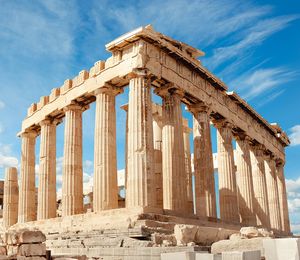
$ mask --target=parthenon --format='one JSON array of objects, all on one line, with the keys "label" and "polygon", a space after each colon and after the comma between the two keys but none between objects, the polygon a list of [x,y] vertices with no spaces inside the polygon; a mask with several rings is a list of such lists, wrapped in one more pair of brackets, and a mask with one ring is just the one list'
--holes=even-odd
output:
[{"label": "parthenon", "polygon": [[[31,105],[18,135],[22,141],[18,207],[5,207],[4,214],[6,227],[16,224],[21,227],[29,222],[44,225],[59,218],[56,214],[56,126],[64,120],[64,148],[62,194],[62,218],[78,215],[92,214],[83,212],[82,119],[82,115],[92,102],[96,102],[94,151],[93,217],[119,214],[126,216],[132,213],[179,216],[183,222],[190,220],[221,225],[263,227],[281,236],[291,235],[287,202],[287,195],[284,175],[285,155],[285,147],[289,145],[288,137],[277,124],[270,124],[237,94],[229,91],[226,85],[203,66],[198,58],[205,54],[201,51],[157,32],[150,26],[142,27],[123,35],[106,45],[107,50],[113,55],[105,61],[97,61],[89,71],[83,70],[73,79],[67,79],[61,87],[52,89],[50,95],[41,97],[40,101]],[[126,185],[125,208],[118,210],[116,111],[115,98],[129,85],[129,97],[128,104],[122,108],[127,111],[125,160]],[[35,142],[39,135],[40,139],[38,198],[37,210],[35,204],[35,157]],[[217,129],[218,191],[214,174],[211,124]],[[193,126],[190,130],[187,121],[182,117],[182,103],[193,116]],[[17,185],[15,170],[9,169],[5,185]],[[189,135],[193,135],[193,156],[194,172],[192,177]],[[153,104],[152,92],[162,98],[162,105]],[[16,200],[6,202],[16,205]],[[7,188],[11,194],[13,189]]]}]

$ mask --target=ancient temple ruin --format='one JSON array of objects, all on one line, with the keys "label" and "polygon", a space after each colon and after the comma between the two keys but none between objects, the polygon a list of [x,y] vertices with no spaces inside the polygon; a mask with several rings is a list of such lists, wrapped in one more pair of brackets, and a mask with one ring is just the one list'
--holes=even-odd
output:
[{"label": "ancient temple ruin", "polygon": [[[4,200],[4,217],[7,228],[13,224],[18,227],[38,225],[43,231],[75,227],[93,230],[105,223],[111,228],[118,226],[123,231],[121,223],[130,221],[126,225],[139,234],[144,231],[134,229],[140,221],[149,227],[151,221],[172,218],[174,222],[232,229],[238,229],[242,226],[256,226],[266,228],[281,236],[290,235],[286,188],[284,176],[285,148],[289,143],[287,136],[277,124],[270,124],[234,92],[228,92],[227,86],[203,66],[198,58],[204,55],[202,51],[154,31],[150,25],[127,33],[106,45],[106,49],[113,55],[105,61],[97,61],[89,71],[83,70],[74,79],[67,79],[61,87],[53,89],[49,96],[43,96],[38,103],[33,103],[30,107],[19,134],[22,141],[22,150],[18,207],[15,200]],[[96,102],[94,160],[93,212],[83,214],[82,145],[82,114],[92,102]],[[129,103],[123,109],[127,110],[126,137],[126,187],[125,208],[118,208],[117,166],[116,161],[116,124],[115,97],[129,85]],[[62,198],[62,217],[56,217],[56,127],[63,119],[65,123]],[[190,154],[187,144],[191,130],[183,121],[181,107],[182,102],[193,115],[194,177],[195,187],[192,191],[191,171],[186,161]],[[216,201],[212,146],[210,127],[211,123],[217,129],[219,206]],[[35,139],[40,136],[40,160],[37,211],[34,203],[35,185]],[[162,106],[152,105],[151,94],[152,89],[162,100]],[[17,185],[15,173],[9,172],[5,186]],[[236,141],[236,159],[235,161],[232,140]],[[7,196],[16,196],[9,187]],[[195,213],[193,205],[193,191],[195,195]],[[156,172],[160,171],[161,177],[157,178]],[[217,219],[217,208],[221,210]]]}]

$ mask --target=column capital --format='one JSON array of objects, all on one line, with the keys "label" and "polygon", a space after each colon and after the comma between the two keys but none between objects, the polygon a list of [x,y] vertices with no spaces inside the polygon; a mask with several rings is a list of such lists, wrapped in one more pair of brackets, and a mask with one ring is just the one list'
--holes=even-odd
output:
[{"label": "column capital", "polygon": [[229,128],[231,129],[235,126],[226,119],[224,118],[222,119],[213,119],[212,121],[214,125],[217,129],[224,128]]},{"label": "column capital", "polygon": [[257,156],[262,156],[264,155],[266,151],[266,147],[262,144],[258,143],[254,144],[251,145],[253,150]]},{"label": "column capital", "polygon": [[235,132],[234,134],[234,138],[238,141],[244,141],[248,143],[249,144],[251,144],[253,140],[253,139],[244,132]]},{"label": "column capital", "polygon": [[284,160],[280,158],[276,158],[275,160],[276,164],[276,167],[284,167],[285,163],[285,161]]},{"label": "column capital", "polygon": [[62,123],[62,119],[54,118],[47,118],[45,119],[41,121],[40,121],[39,125],[41,126],[48,125],[56,125],[60,123],[61,121]]},{"label": "column capital", "polygon": [[205,113],[209,114],[211,113],[211,109],[210,105],[202,101],[199,101],[201,102],[195,104],[187,105],[188,111],[189,111],[195,115],[198,113]]},{"label": "column capital", "polygon": [[159,88],[158,88],[154,91],[155,93],[156,94],[164,98],[168,96],[175,95],[179,97],[181,99],[183,98],[185,93],[184,91],[180,89],[172,83],[168,83],[163,86]]},{"label": "column capital", "polygon": [[66,112],[71,110],[75,111],[76,110],[86,111],[84,110],[88,109],[89,106],[87,105],[84,106],[74,102],[75,103],[72,103],[63,108],[63,111]]},{"label": "column capital", "polygon": [[25,137],[34,138],[38,136],[38,132],[34,130],[27,130],[19,135],[21,136],[19,137],[23,137],[21,138]]},{"label": "column capital", "polygon": [[96,96],[100,94],[105,94],[115,96],[124,92],[123,88],[119,88],[111,85],[109,84],[105,84],[103,87],[99,88],[94,91],[94,95]]},{"label": "column capital", "polygon": [[151,79],[151,77],[154,75],[151,75],[149,70],[147,69],[133,69],[133,71],[129,73],[128,77],[129,79],[138,78],[142,78],[140,77]]}]

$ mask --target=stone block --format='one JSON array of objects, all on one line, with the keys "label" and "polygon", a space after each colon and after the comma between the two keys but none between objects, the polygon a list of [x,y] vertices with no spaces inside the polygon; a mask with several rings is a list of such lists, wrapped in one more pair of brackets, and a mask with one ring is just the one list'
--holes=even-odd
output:
[{"label": "stone block", "polygon": [[42,108],[44,106],[49,103],[49,96],[42,96],[40,99],[39,103],[37,104],[37,108],[38,110]]},{"label": "stone block", "polygon": [[77,80],[76,85],[78,85],[82,84],[85,80],[89,78],[89,72],[85,70],[81,70],[83,71],[80,71],[77,77]]},{"label": "stone block", "polygon": [[63,94],[68,91],[68,90],[72,88],[73,82],[71,79],[68,79],[64,81],[64,84],[61,88],[61,93]]},{"label": "stone block", "polygon": [[237,251],[229,252],[223,252],[222,255],[222,260],[260,260],[261,258],[261,252],[258,250],[254,251],[245,251],[241,252]]},{"label": "stone block", "polygon": [[46,254],[46,245],[44,244],[22,244],[21,246],[20,244],[18,251],[18,255],[25,256],[45,256]]},{"label": "stone block", "polygon": [[95,75],[99,74],[101,70],[102,71],[104,68],[105,70],[105,61],[100,61],[102,60],[95,62],[94,67],[94,71]]},{"label": "stone block", "polygon": [[174,252],[170,253],[162,253],[161,256],[161,260],[195,260],[195,252]]},{"label": "stone block", "polygon": [[266,260],[300,260],[300,238],[283,238],[281,239],[264,239],[263,242],[263,247],[265,252],[265,256]]},{"label": "stone block", "polygon": [[37,230],[35,231],[24,230],[24,231],[19,232],[18,237],[18,242],[19,244],[34,243],[42,243],[46,241],[46,237],[45,236],[42,232]]},{"label": "stone block", "polygon": [[7,254],[9,257],[14,256],[16,256],[18,252],[18,246],[14,245],[8,245],[7,248]]},{"label": "stone block", "polygon": [[4,246],[0,246],[0,255],[6,255],[7,254],[6,247]]},{"label": "stone block", "polygon": [[195,238],[195,236],[198,230],[197,226],[180,224],[174,226],[174,233],[177,243],[178,246],[186,245],[190,242],[194,242]]},{"label": "stone block", "polygon": [[32,105],[28,108],[27,115],[27,116],[31,116],[37,109],[37,105],[38,104],[35,103],[31,104]]},{"label": "stone block", "polygon": [[262,236],[259,231],[256,227],[242,227],[240,231],[240,234],[245,237],[249,238],[260,237]]},{"label": "stone block", "polygon": [[220,254],[216,254],[202,253],[196,253],[195,260],[222,260],[222,256]]},{"label": "stone block", "polygon": [[214,254],[218,254],[223,252],[232,251],[245,251],[260,250],[263,255],[263,240],[267,238],[264,238],[259,237],[257,238],[248,239],[232,240],[222,240],[212,244],[211,251]]},{"label": "stone block", "polygon": [[49,98],[49,102],[50,102],[54,101],[58,96],[59,98],[60,92],[60,88],[55,88],[51,90],[51,93]]}]

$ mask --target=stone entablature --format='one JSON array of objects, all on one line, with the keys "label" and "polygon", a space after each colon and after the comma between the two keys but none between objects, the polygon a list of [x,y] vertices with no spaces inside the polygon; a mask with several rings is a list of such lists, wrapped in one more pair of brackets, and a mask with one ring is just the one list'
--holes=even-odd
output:
[{"label": "stone entablature", "polygon": [[[195,57],[203,53],[191,47],[162,35],[147,27],[142,27],[106,45],[107,50],[111,51],[113,55],[105,61],[98,61],[88,72],[83,70],[72,80],[66,80],[63,86],[52,90],[50,97],[42,97],[38,104],[33,103],[29,109],[27,118],[22,123],[22,133],[31,129],[39,129],[38,123],[48,117],[63,117],[63,108],[75,101],[85,105],[95,101],[93,92],[97,89],[103,87],[108,83],[118,87],[122,87],[128,85],[131,76],[135,69],[148,69],[150,74],[156,78],[151,85],[159,87],[163,84],[171,83],[177,88],[185,92],[182,102],[192,104],[201,101],[210,105],[213,118],[224,117],[236,127],[238,131],[243,131],[253,139],[262,144],[278,158],[284,159],[284,147],[288,145],[289,141],[285,133],[281,131],[275,126],[271,125],[234,92],[227,92],[226,85],[205,69]],[[182,50],[174,46],[176,43]]]},{"label": "stone entablature", "polygon": [[[139,28],[121,37],[105,46],[113,55],[105,61],[96,62],[89,72],[83,70],[74,79],[65,81],[62,87],[53,89],[49,97],[42,97],[39,103],[31,105],[19,135],[22,139],[22,152],[19,209],[18,218],[20,223],[35,220],[36,212],[30,201],[33,197],[34,186],[35,140],[37,135],[41,135],[41,162],[45,162],[41,174],[45,177],[39,186],[39,196],[38,215],[39,219],[52,217],[55,195],[49,199],[46,195],[53,189],[55,178],[47,184],[45,180],[56,174],[54,164],[55,157],[48,147],[55,149],[55,127],[65,116],[65,127],[62,211],[64,216],[83,213],[82,194],[82,112],[89,108],[89,103],[96,102],[95,128],[94,193],[94,211],[100,212],[118,207],[117,189],[115,96],[123,91],[123,87],[129,86],[129,100],[127,110],[126,132],[125,167],[126,209],[139,208],[143,212],[193,215],[191,184],[190,153],[189,135],[191,131],[182,117],[181,104],[185,104],[194,117],[193,123],[195,180],[195,213],[198,218],[216,219],[216,202],[213,160],[210,126],[211,121],[217,129],[220,211],[220,220],[229,223],[264,226],[280,232],[290,233],[283,168],[285,157],[284,149],[289,143],[288,138],[278,125],[268,123],[260,115],[235,93],[227,92],[227,87],[206,69],[201,64],[197,57],[203,55],[201,51],[156,32],[149,26]],[[151,98],[151,87],[162,99],[162,106],[153,105]],[[237,157],[234,156],[233,139],[238,142]],[[267,191],[268,199],[259,197],[260,191]],[[254,189],[252,185],[260,185],[259,189]],[[263,152],[257,154],[257,147]],[[271,217],[267,216],[270,209]]]}]

